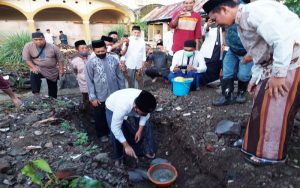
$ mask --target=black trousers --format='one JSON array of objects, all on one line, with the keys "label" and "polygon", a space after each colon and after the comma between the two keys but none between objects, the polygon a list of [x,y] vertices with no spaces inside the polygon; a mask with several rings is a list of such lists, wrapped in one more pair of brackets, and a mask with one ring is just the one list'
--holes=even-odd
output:
[{"label": "black trousers", "polygon": [[94,112],[95,128],[97,132],[97,135],[100,137],[109,135],[110,130],[109,132],[108,124],[106,118],[106,113],[105,102],[101,102],[101,104],[96,107],[94,107]]},{"label": "black trousers", "polygon": [[[35,74],[31,72],[30,74],[30,78],[31,84],[32,93],[37,94],[35,93],[40,93],[40,91],[42,80],[40,79],[45,78],[45,77],[39,73],[40,74]],[[48,79],[45,80],[47,80],[48,90],[48,96],[55,98],[57,98],[57,93],[58,89],[57,85],[57,81],[55,81],[55,82]]]}]

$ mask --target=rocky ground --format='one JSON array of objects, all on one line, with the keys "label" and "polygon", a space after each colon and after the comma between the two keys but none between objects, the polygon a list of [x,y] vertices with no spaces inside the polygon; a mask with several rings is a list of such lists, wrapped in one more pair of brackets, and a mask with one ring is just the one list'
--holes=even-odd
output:
[{"label": "rocky ground", "polygon": [[[177,97],[173,96],[167,85],[162,82],[153,84],[148,84],[147,90],[151,91],[157,96],[158,104],[157,112],[153,113],[151,119],[158,148],[157,157],[168,160],[178,169],[179,177],[172,187],[279,187],[295,188],[300,186],[300,144],[299,135],[300,115],[295,121],[295,130],[291,142],[289,152],[289,159],[285,164],[268,167],[255,167],[245,162],[240,151],[229,146],[232,141],[239,137],[235,135],[221,136],[215,135],[215,129],[218,122],[225,119],[241,123],[243,133],[251,108],[251,101],[243,105],[235,105],[223,107],[215,107],[211,105],[212,100],[218,96],[218,89],[203,87],[200,91],[192,92],[188,97]],[[19,109],[12,108],[10,101],[0,104],[0,187],[33,187],[29,179],[21,174],[21,170],[30,160],[39,159],[46,159],[55,172],[67,172],[73,175],[85,175],[101,181],[105,187],[155,187],[147,180],[134,183],[127,173],[136,169],[147,170],[151,161],[141,158],[138,163],[134,159],[126,158],[124,168],[116,168],[109,158],[111,150],[109,143],[101,144],[95,135],[95,130],[88,115],[79,109],[80,95],[61,97],[57,100],[50,99],[46,97],[24,97],[24,106]]]}]

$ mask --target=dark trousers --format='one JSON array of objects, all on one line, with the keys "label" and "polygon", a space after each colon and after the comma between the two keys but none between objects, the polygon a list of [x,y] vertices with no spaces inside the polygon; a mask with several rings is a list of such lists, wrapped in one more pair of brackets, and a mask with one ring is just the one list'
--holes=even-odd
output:
[{"label": "dark trousers", "polygon": [[161,76],[157,68],[148,68],[150,69],[146,69],[145,74],[153,79],[156,77],[161,77]]},{"label": "dark trousers", "polygon": [[94,114],[95,126],[97,133],[97,134],[99,137],[106,136],[109,134],[109,130],[106,118],[105,109],[105,102],[101,102],[101,104],[96,107],[94,107]]},{"label": "dark trousers", "polygon": [[[152,131],[151,125],[148,120],[143,130],[143,134],[141,139],[137,144],[135,141],[135,135],[138,130],[139,126],[139,118],[135,117],[128,117],[128,119],[123,121],[122,127],[122,131],[126,139],[126,140],[133,149],[135,152],[137,156],[142,156],[145,154],[151,154],[156,152],[156,147]],[[124,152],[123,145],[117,140],[112,132],[111,131],[110,137],[111,142],[113,147],[113,154],[112,158],[116,160],[117,159],[121,159],[123,156]],[[113,112],[107,109],[106,110],[106,115],[110,129],[111,130],[111,124],[113,113]]]},{"label": "dark trousers", "polygon": [[[40,79],[45,78],[43,75],[39,74],[35,74],[31,72],[30,74],[30,78],[31,84],[32,93],[37,94],[35,93],[40,93],[40,91],[42,80]],[[48,79],[45,80],[47,80],[48,90],[48,96],[55,98],[57,98],[57,93],[58,89],[57,85],[57,81],[55,81],[55,82]]]}]

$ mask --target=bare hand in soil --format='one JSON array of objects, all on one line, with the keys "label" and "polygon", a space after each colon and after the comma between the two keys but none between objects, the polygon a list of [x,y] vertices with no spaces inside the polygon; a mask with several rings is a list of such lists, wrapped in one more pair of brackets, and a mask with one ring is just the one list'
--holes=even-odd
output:
[{"label": "bare hand in soil", "polygon": [[128,145],[128,146],[125,147],[125,153],[129,156],[133,157],[137,159],[137,157],[132,147]]},{"label": "bare hand in soil", "polygon": [[99,106],[101,103],[98,99],[95,99],[91,101],[92,105],[95,107]]},{"label": "bare hand in soil", "polygon": [[19,98],[13,98],[12,101],[16,107],[17,107],[21,106],[22,102]]},{"label": "bare hand in soil", "polygon": [[289,90],[286,84],[286,79],[284,78],[275,77],[271,77],[268,82],[265,88],[265,89],[269,89],[268,90],[270,97],[272,97],[274,96],[276,100],[279,96],[279,93],[283,98],[285,94],[288,93]]}]

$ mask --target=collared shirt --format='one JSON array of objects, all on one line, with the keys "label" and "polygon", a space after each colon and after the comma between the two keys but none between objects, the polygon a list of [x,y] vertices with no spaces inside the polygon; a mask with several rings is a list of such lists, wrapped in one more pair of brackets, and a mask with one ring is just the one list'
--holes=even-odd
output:
[{"label": "collared shirt", "polygon": [[199,51],[195,51],[193,56],[188,58],[184,54],[184,50],[179,50],[181,51],[176,52],[173,57],[172,64],[170,68],[171,73],[172,72],[176,65],[181,66],[185,66],[190,65],[194,67],[197,71],[197,73],[201,73],[206,71],[207,68],[206,65],[203,55]]},{"label": "collared shirt", "polygon": [[40,49],[33,42],[29,42],[24,46],[22,54],[22,57],[24,61],[32,61],[35,65],[39,67],[41,71],[40,73],[46,78],[50,80],[55,81],[58,79],[59,73],[57,64],[64,64],[64,59],[63,54],[62,54],[57,46],[53,44],[47,43],[43,51],[43,52],[38,58],[34,59],[34,57],[38,56]]},{"label": "collared shirt", "polygon": [[141,37],[137,38],[139,39],[137,40],[132,36],[130,37],[129,38],[129,44],[128,49],[125,55],[126,60],[125,65],[126,63],[127,68],[132,69],[140,69],[145,61],[146,61],[146,51],[145,44],[146,46],[144,39]]},{"label": "collared shirt", "polygon": [[115,137],[120,143],[124,143],[126,140],[123,133],[121,129],[123,122],[123,121],[126,117],[127,116],[131,116],[140,117],[139,124],[141,126],[145,126],[145,125],[148,120],[150,116],[150,113],[145,116],[141,116],[137,114],[137,113],[133,111],[135,99],[139,96],[142,91],[142,90],[131,88],[127,88],[129,89],[123,89],[115,92],[108,97],[106,101],[106,108],[113,112],[113,114],[111,124],[111,130]]},{"label": "collared shirt", "polygon": [[86,64],[85,76],[87,83],[89,96],[89,100],[99,99],[102,102],[106,101],[107,97],[114,92],[120,89],[126,88],[125,87],[125,82],[124,77],[121,71],[120,72],[119,64],[118,60],[112,56],[107,55],[104,59],[101,59],[96,56],[88,60],[87,66]]},{"label": "collared shirt", "polygon": [[88,93],[88,90],[85,75],[85,68],[88,61],[88,58],[76,57],[71,61],[71,62],[75,75],[76,73],[76,78],[78,82],[80,91],[83,93]]},{"label": "collared shirt", "polygon": [[300,22],[299,17],[284,5],[275,1],[267,0],[262,1],[255,1],[246,5],[240,5],[236,17],[236,22],[238,25],[238,30],[241,40],[249,55],[252,57],[255,64],[252,69],[252,76],[251,83],[257,83],[262,80],[271,76],[280,77],[286,77],[288,70],[296,68],[300,66],[299,62],[292,64],[294,47],[298,44],[300,44]]}]

